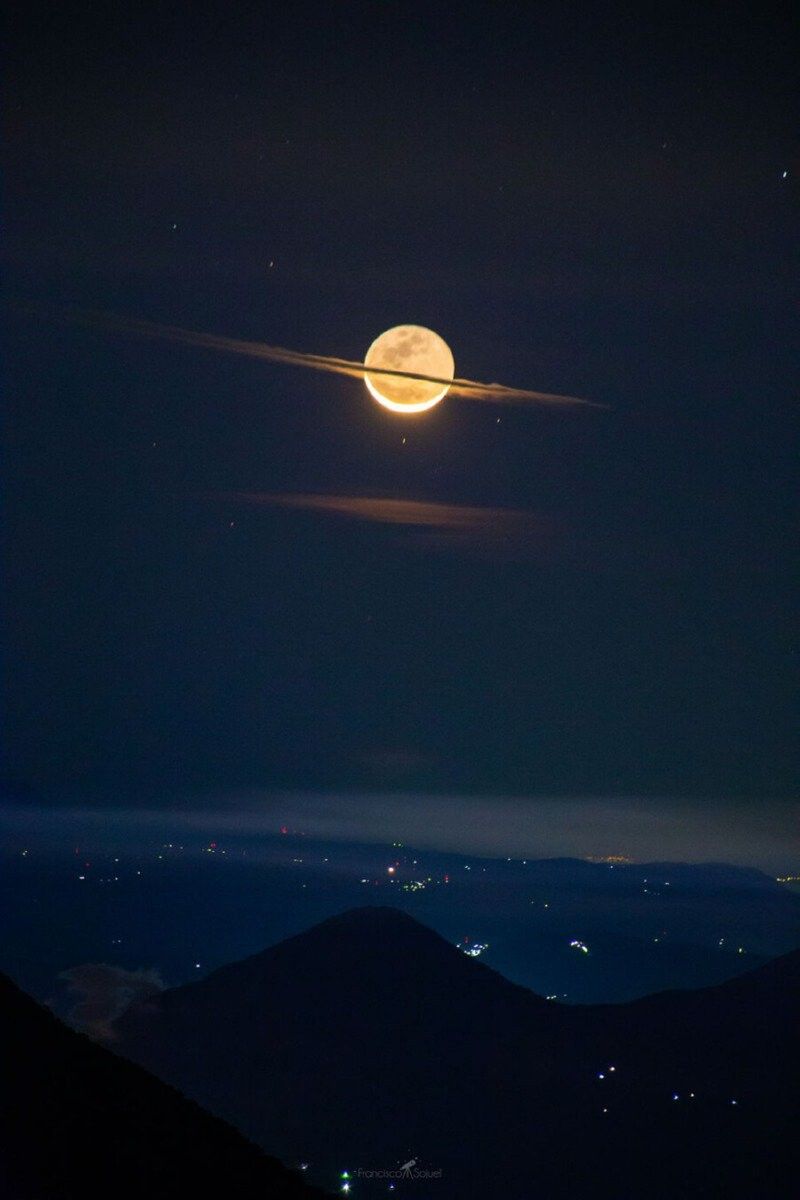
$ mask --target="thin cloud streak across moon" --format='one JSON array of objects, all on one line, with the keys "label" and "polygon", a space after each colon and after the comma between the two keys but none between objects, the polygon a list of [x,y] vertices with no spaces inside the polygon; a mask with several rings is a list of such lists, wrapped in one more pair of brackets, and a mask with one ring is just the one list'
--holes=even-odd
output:
[{"label": "thin cloud streak across moon", "polygon": [[[330,356],[313,354],[257,342],[249,341],[104,313],[76,311],[68,313],[69,318],[80,323],[121,333],[219,351],[267,361],[363,379],[366,372],[365,363]],[[475,400],[516,403],[526,403],[603,408],[608,406],[584,399],[507,386],[497,383],[485,383],[456,377],[452,380],[393,369],[369,367],[369,374],[397,377],[448,385],[448,394]]]}]

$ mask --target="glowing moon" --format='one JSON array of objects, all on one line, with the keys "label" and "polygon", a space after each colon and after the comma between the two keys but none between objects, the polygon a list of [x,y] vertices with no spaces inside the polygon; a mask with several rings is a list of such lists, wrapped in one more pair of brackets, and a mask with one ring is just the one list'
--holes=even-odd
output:
[{"label": "glowing moon", "polygon": [[[408,372],[422,376],[433,376],[440,380],[452,380],[454,375],[454,359],[449,347],[441,337],[429,329],[414,325],[400,325],[386,331],[373,341],[366,354],[363,366]],[[371,375],[365,371],[364,380],[370,393],[380,404],[396,413],[418,413],[428,410],[441,401],[450,387],[425,379],[412,379],[388,375]]]}]

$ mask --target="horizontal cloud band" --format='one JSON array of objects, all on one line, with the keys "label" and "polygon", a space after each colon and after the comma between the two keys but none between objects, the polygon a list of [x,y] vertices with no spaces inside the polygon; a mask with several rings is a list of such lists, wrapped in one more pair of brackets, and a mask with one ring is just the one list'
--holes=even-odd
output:
[{"label": "horizontal cloud band", "polygon": [[[104,313],[73,310],[68,314],[70,319],[81,323],[114,331],[255,358],[286,365],[306,368],[363,379],[366,369],[363,363],[331,356],[312,354],[263,343],[238,339]],[[546,404],[564,406],[607,407],[588,400],[492,383],[484,383],[456,377],[452,380],[405,371],[370,366],[369,375],[382,375],[443,384],[449,386],[449,394],[476,400]]]}]

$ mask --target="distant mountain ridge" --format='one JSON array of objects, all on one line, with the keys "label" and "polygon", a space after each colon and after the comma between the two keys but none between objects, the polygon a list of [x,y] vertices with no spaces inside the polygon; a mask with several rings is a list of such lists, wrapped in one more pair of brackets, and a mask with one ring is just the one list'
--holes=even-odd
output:
[{"label": "distant mountain ridge", "polygon": [[[79,965],[106,963],[130,969],[153,964],[172,984],[198,979],[198,959],[204,971],[237,960],[308,927],[332,913],[366,903],[396,905],[456,943],[466,936],[490,946],[483,959],[508,978],[543,995],[566,997],[570,1003],[618,1003],[671,987],[708,987],[800,945],[800,894],[759,871],[722,864],[614,863],[567,859],[487,859],[409,847],[357,846],[276,833],[258,843],[227,830],[213,853],[188,841],[183,848],[158,845],[156,857],[124,845],[124,831],[106,831],[109,849],[91,856],[92,868],[78,887],[72,859],[53,849],[53,860],[26,850],[25,825],[10,825],[1,863],[0,907],[5,928],[0,966],[39,999],[54,997],[61,1013],[68,1012],[67,997],[54,992],[53,974]],[[132,901],[129,907],[106,904],[107,885],[101,878],[119,874],[114,891]],[[569,946],[574,938],[590,946],[590,956],[577,955]],[[59,924],[43,917],[49,903],[58,904]],[[147,907],[160,913],[157,923],[146,918]],[[194,921],[198,910],[209,915],[201,924]]]},{"label": "distant mountain ridge", "polygon": [[544,1000],[463,953],[405,913],[383,906],[345,912],[248,959],[135,1005],[118,1023],[118,1048],[230,1121],[271,1152],[292,1160],[301,1153],[327,1173],[338,1167],[387,1167],[407,1157],[422,1156],[443,1169],[436,1196],[573,1197],[583,1190],[591,1197],[638,1200],[640,1196],[722,1196],[752,1199],[786,1187],[796,1165],[790,1156],[788,1120],[796,1102],[793,1054],[800,1014],[800,951],[710,990],[665,993],[624,1005],[566,1007]]}]

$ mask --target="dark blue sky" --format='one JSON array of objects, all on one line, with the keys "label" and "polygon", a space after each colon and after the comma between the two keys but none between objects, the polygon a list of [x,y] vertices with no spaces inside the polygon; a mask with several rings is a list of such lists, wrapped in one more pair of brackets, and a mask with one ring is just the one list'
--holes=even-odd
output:
[{"label": "dark blue sky", "polygon": [[[797,665],[790,632],[791,455],[796,409],[790,282],[796,275],[797,162],[790,31],[775,10],[673,5],[651,17],[627,6],[365,5],[192,5],[77,16],[66,6],[17,29],[8,89],[9,334],[6,509],[9,631],[6,772],[16,789],[46,795],[147,796],[244,787],[748,797],[754,803],[791,794],[790,681]],[[459,375],[592,398],[609,411],[500,407],[453,398],[419,420],[392,418],[356,382],[83,327],[62,319],[66,306],[101,310],[356,359],[381,329],[404,321],[430,325],[450,342]],[[481,529],[364,521],[237,500],[274,493],[393,499],[490,510]],[[509,535],[499,508],[530,514]]]}]

